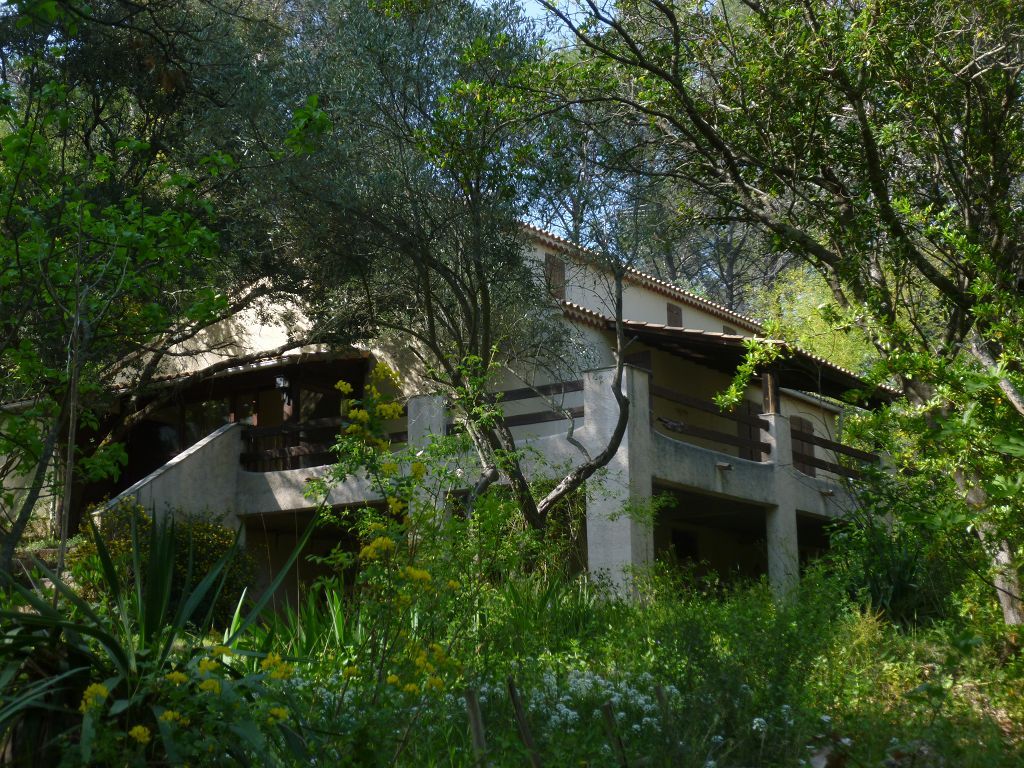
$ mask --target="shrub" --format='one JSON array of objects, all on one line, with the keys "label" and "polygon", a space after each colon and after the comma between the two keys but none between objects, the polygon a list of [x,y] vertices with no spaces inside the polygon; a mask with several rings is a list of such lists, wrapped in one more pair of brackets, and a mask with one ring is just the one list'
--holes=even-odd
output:
[{"label": "shrub", "polygon": [[958,595],[976,573],[983,573],[986,567],[978,539],[968,532],[970,520],[962,503],[949,488],[925,476],[897,477],[879,473],[867,477],[857,489],[858,506],[833,528],[829,563],[845,584],[849,593],[864,606],[884,612],[889,619],[905,626],[927,620],[947,618],[957,615]]},{"label": "shrub", "polygon": [[[225,570],[223,589],[216,595],[210,595],[200,608],[199,615],[205,615],[212,605],[215,622],[222,626],[229,620],[243,591],[251,582],[254,571],[253,556],[237,545],[237,533],[208,517],[167,513],[175,522],[173,529],[175,539],[174,590],[171,596],[171,610],[178,606],[184,593],[196,585],[225,554],[234,552]],[[141,548],[140,561],[146,563],[153,518],[134,498],[128,498],[103,511],[99,531],[115,566],[126,586],[134,579],[132,541],[136,540]],[[87,600],[100,601],[107,595],[94,538],[84,530],[81,542],[68,553],[68,565],[76,585]]]}]

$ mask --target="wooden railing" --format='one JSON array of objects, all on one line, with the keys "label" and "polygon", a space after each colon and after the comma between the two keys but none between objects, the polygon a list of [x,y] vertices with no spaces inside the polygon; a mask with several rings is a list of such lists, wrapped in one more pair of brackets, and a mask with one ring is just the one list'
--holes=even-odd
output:
[{"label": "wooden railing", "polygon": [[730,411],[723,411],[713,402],[697,398],[660,386],[651,384],[650,396],[680,405],[690,409],[710,414],[735,425],[734,432],[728,432],[656,415],[653,409],[651,415],[652,421],[660,424],[665,429],[674,433],[697,438],[722,445],[739,448],[741,457],[764,461],[771,450],[771,444],[762,439],[761,433],[768,430],[770,423],[754,414],[749,414],[738,410]]},{"label": "wooden railing", "polygon": [[[651,416],[652,422],[673,433],[739,449],[740,458],[753,458],[758,455],[763,462],[770,455],[771,445],[763,439],[763,433],[769,430],[769,422],[758,415],[739,411],[725,412],[712,402],[693,397],[670,389],[652,384],[650,391],[652,399],[657,398],[701,412],[710,414],[736,425],[734,433],[659,416],[652,410]],[[833,441],[797,427],[791,430],[792,458],[795,468],[812,476],[817,468],[839,476],[857,479],[863,474],[857,467],[820,458],[813,452],[816,446],[832,452],[837,457],[844,456],[863,464],[876,464],[880,461],[877,455]]]},{"label": "wooden railing", "polygon": [[[331,464],[335,460],[331,451],[339,431],[349,423],[340,416],[272,427],[248,427],[243,434],[245,447],[241,457],[242,467],[248,471],[267,472]],[[507,427],[517,427],[564,420],[568,417],[579,419],[584,418],[584,408],[580,406],[559,410],[549,409],[504,417]],[[525,400],[543,396],[583,391],[582,379],[502,392],[499,402]],[[396,431],[387,435],[393,445],[408,442],[408,431]],[[461,425],[450,421],[446,428],[448,435],[461,431]]]},{"label": "wooden railing", "polygon": [[298,468],[304,464],[313,466],[332,463],[330,448],[344,422],[340,417],[319,419],[295,424],[285,424],[275,427],[249,427],[243,433],[244,448],[241,458],[243,468],[250,471],[263,472]]},{"label": "wooden railing", "polygon": [[836,442],[807,431],[793,430],[790,435],[794,446],[793,453],[794,466],[804,471],[801,465],[808,467],[825,470],[839,476],[857,479],[862,476],[862,472],[855,468],[821,459],[809,452],[799,450],[797,444],[801,443],[820,447],[839,455],[847,456],[859,462],[867,464],[877,464],[880,460],[877,455]]},{"label": "wooden railing", "polygon": [[[248,427],[243,434],[245,448],[240,458],[242,467],[249,471],[266,472],[327,465],[335,462],[331,448],[335,443],[339,432],[348,422],[340,416],[272,427]],[[393,444],[407,442],[407,432],[401,431],[387,435]]]},{"label": "wooden railing", "polygon": [[[567,415],[575,419],[582,419],[585,415],[585,410],[583,406],[579,406],[560,410],[546,410],[508,416],[504,418],[505,425],[509,427],[518,427],[550,422],[567,420]],[[464,429],[462,422],[451,421],[446,426],[446,434],[460,434]]]}]

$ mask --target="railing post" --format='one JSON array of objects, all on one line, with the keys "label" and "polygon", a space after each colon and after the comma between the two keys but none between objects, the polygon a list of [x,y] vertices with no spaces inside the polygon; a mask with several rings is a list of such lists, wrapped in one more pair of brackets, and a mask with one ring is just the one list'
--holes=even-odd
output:
[{"label": "railing post", "polygon": [[[609,578],[616,587],[629,592],[629,568],[651,564],[653,560],[653,527],[642,506],[649,502],[652,491],[652,469],[649,385],[649,373],[627,365],[623,370],[622,391],[629,399],[629,422],[618,450],[603,472],[588,480],[587,515],[588,566],[591,573]],[[611,390],[614,374],[613,367],[586,372],[584,379],[584,405],[589,449],[592,455],[603,449],[611,436],[619,416],[619,407]]]},{"label": "railing post", "polygon": [[798,537],[794,482],[795,482],[792,454],[792,440],[789,419],[777,413],[766,413],[761,416],[769,423],[767,439],[772,445],[772,462],[774,470],[774,486],[775,506],[768,509],[766,516],[766,535],[769,582],[778,597],[785,598],[795,589],[799,582],[799,562]]}]

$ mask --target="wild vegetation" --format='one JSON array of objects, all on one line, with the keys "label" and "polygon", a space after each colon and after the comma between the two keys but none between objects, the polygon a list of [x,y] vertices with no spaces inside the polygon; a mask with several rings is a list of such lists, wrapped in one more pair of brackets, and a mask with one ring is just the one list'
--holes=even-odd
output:
[{"label": "wild vegetation", "polygon": [[764,583],[731,583],[668,565],[636,575],[635,594],[623,596],[569,568],[581,505],[562,509],[568,524],[543,536],[525,524],[512,498],[493,490],[477,499],[470,514],[453,498],[464,437],[441,438],[421,453],[393,453],[379,436],[394,404],[375,398],[347,404],[352,426],[337,444],[339,462],[317,493],[357,472],[367,472],[384,503],[325,516],[356,534],[357,549],[338,548],[325,560],[331,569],[295,604],[263,614],[270,592],[220,622],[211,598],[229,586],[230,549],[205,571],[175,568],[181,538],[172,527],[139,525],[126,513],[131,550],[128,582],[99,530],[90,531],[100,590],[90,599],[43,567],[53,586],[14,584],[4,612],[4,695],[0,723],[13,764],[305,764],[311,761],[342,765],[552,764],[619,765],[1016,765],[1024,754],[1021,637],[1002,626],[982,583],[944,554],[952,545],[984,567],[984,552],[956,526],[924,536],[912,513],[900,514],[894,533],[879,519],[897,503],[913,510],[928,495],[953,493],[914,481],[878,480],[860,514],[836,532],[834,553],[809,571],[791,602],[777,603]]},{"label": "wild vegetation", "polygon": [[[961,766],[1018,766],[1024,757],[1024,664],[1020,578],[1024,535],[1021,337],[1024,18],[1020,3],[938,0],[549,3],[545,34],[510,2],[333,0],[324,3],[19,0],[0,9],[0,621],[0,765],[372,765]],[[858,482],[859,510],[831,532],[832,552],[809,568],[791,600],[777,602],[766,587],[672,562],[638,574],[626,595],[581,572],[582,493],[600,493],[600,456],[558,484],[529,484],[500,408],[481,386],[496,367],[555,366],[568,341],[548,321],[553,305],[522,259],[519,220],[542,222],[584,246],[616,276],[637,265],[774,323],[806,345],[904,393],[892,407],[848,420],[846,438],[887,451],[894,471]],[[101,531],[77,517],[83,487],[120,471],[130,427],[185,386],[242,360],[231,358],[158,389],[154,381],[180,354],[217,351],[204,332],[242,310],[272,316],[285,301],[304,316],[283,348],[390,338],[408,346],[418,375],[451,398],[469,431],[438,440],[422,453],[391,452],[380,426],[402,409],[370,386],[361,402],[348,400],[334,470],[312,489],[311,505],[354,474],[366,475],[383,503],[317,516],[358,543],[319,558],[326,574],[289,605],[268,609],[289,567],[262,593],[242,589],[252,568],[231,533],[208,521],[153,522],[128,505],[109,513]],[[16,557],[48,494],[55,506],[40,522],[58,549],[55,566]],[[467,484],[464,455],[480,460]]]}]

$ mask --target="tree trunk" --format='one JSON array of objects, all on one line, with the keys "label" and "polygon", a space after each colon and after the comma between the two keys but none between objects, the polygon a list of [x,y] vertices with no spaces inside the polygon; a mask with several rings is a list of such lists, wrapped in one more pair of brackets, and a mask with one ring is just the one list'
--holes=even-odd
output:
[{"label": "tree trunk", "polygon": [[1024,625],[1024,602],[1022,596],[1019,570],[1013,559],[1012,549],[1008,541],[992,534],[988,525],[978,525],[978,537],[990,553],[992,569],[992,581],[997,593],[1005,624],[1013,626]]},{"label": "tree trunk", "polygon": [[28,491],[5,539],[0,557],[0,572],[11,573],[15,550],[31,518],[36,503],[41,493],[47,471],[50,467],[65,414],[63,407],[45,441],[33,473],[33,478]]},{"label": "tree trunk", "polygon": [[[1006,539],[998,536],[990,524],[980,523],[977,527],[977,535],[991,558],[992,584],[997,593],[1005,624],[1015,626],[1024,625],[1024,602],[1022,596],[1019,567],[1014,561],[1012,545]],[[964,493],[966,503],[983,517],[987,502],[985,491],[976,483],[970,483],[961,471],[956,472],[956,482]]]}]

